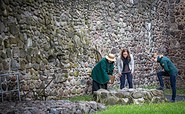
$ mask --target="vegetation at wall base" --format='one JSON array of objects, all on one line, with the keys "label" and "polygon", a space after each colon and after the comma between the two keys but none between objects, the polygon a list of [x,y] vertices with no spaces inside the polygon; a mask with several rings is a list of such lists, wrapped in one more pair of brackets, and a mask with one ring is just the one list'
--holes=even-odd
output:
[{"label": "vegetation at wall base", "polygon": [[93,101],[93,96],[91,95],[84,95],[82,96],[76,96],[68,98],[60,98],[60,100],[68,100],[73,102],[80,101]]}]

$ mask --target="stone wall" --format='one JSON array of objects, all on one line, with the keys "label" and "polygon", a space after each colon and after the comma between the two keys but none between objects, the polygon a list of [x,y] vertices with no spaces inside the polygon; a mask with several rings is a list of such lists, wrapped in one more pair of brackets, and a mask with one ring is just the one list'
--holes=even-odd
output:
[{"label": "stone wall", "polygon": [[[33,91],[26,94],[26,95],[31,97],[35,94],[43,94],[42,89],[46,87],[45,95],[58,97],[60,96],[67,97],[84,94],[90,92],[89,83],[90,79],[89,75],[91,70],[98,60],[96,54],[97,50],[102,56],[102,57],[111,52],[119,56],[121,48],[128,48],[134,56],[135,60],[134,87],[152,86],[157,84],[155,72],[156,72],[155,68],[158,64],[153,64],[150,60],[150,54],[157,51],[169,55],[176,63],[181,70],[182,77],[184,74],[184,30],[184,25],[183,8],[184,2],[179,0],[150,0],[147,1],[137,0],[56,0],[0,0],[0,52],[0,69],[1,73],[12,72],[21,72],[21,89],[24,91]],[[115,86],[119,86],[117,80]]]},{"label": "stone wall", "polygon": [[178,87],[185,87],[182,85],[184,85],[183,81],[185,80],[185,54],[184,56],[185,52],[185,1],[181,0],[171,0],[169,6],[168,12],[169,16],[169,29],[167,33],[168,37],[168,44],[166,49],[168,55],[168,57],[169,55],[173,62],[174,61],[177,66],[179,70],[179,74],[183,78],[178,80]]},{"label": "stone wall", "polygon": [[105,110],[106,108],[106,106],[102,104],[98,103],[97,103],[94,101],[88,101],[90,102],[85,101],[81,101],[73,102],[66,100],[58,100],[40,101],[36,100],[38,101],[34,101],[18,102],[6,102],[0,103],[0,108],[1,114],[16,114],[14,113],[21,114],[90,114],[98,112],[96,111]]},{"label": "stone wall", "polygon": [[146,89],[138,88],[136,89],[124,89],[116,91],[109,91],[102,89],[96,91],[94,97],[96,102],[102,103],[108,105],[116,105],[114,104],[121,105],[135,104],[152,103],[158,103],[165,102],[168,100],[165,97],[163,93],[164,92],[160,90],[150,89],[152,90]]}]

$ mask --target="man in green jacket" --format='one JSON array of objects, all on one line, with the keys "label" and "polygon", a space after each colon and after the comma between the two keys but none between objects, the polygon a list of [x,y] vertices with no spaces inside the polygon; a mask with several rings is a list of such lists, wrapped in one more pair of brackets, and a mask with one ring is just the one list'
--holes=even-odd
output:
[{"label": "man in green jacket", "polygon": [[178,73],[178,71],[176,67],[168,57],[162,55],[158,55],[157,53],[153,54],[152,59],[157,62],[160,63],[161,67],[165,70],[157,72],[157,76],[160,84],[160,87],[156,89],[160,90],[164,90],[164,85],[162,76],[170,76],[170,80],[172,91],[172,97],[170,101],[173,102],[175,102],[176,94],[176,77]]},{"label": "man in green jacket", "polygon": [[91,74],[92,80],[93,78],[92,87],[92,94],[95,91],[99,90],[100,88],[107,89],[107,85],[110,79],[109,75],[112,75],[113,74],[114,66],[114,62],[116,61],[115,56],[114,54],[110,54],[100,60],[93,69]]}]

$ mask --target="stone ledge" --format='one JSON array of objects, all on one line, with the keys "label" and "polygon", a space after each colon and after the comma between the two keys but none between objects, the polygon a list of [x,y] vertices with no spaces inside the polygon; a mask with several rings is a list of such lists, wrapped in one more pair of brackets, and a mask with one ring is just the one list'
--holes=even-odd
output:
[{"label": "stone ledge", "polygon": [[119,104],[123,105],[132,104],[138,104],[149,103],[153,103],[166,102],[167,100],[164,95],[163,91],[154,89],[146,89],[138,88],[136,89],[124,89],[116,91],[112,90],[108,91],[109,90],[101,89],[99,90],[94,92],[94,97],[95,101],[108,105],[112,105]]}]

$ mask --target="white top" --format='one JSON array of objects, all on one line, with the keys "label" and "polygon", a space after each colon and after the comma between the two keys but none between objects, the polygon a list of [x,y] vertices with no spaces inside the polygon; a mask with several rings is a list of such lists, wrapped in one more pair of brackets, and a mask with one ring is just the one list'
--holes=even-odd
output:
[{"label": "white top", "polygon": [[[122,56],[118,57],[117,61],[118,73],[121,74],[123,69],[123,62],[121,58],[121,57]],[[129,63],[129,68],[131,71],[132,74],[134,71],[134,58],[132,54],[130,54],[131,61]]]}]

